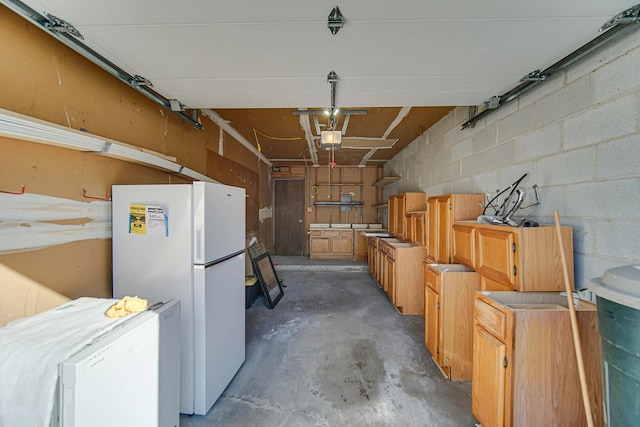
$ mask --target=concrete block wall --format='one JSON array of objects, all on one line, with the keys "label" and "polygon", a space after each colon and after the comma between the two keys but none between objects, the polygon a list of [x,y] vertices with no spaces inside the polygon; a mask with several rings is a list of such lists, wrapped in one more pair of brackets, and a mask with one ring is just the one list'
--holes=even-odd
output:
[{"label": "concrete block wall", "polygon": [[424,191],[429,195],[475,192],[495,194],[497,189],[505,189],[525,173],[529,174],[521,184],[528,194],[525,206],[534,200],[532,185],[538,184],[542,202],[537,206],[518,212],[542,223],[553,224],[553,210],[559,211],[562,224],[574,226],[574,250],[576,289],[585,289],[592,278],[601,276],[606,269],[627,264],[640,264],[640,80],[637,73],[640,68],[640,29],[615,41],[481,120],[472,128],[461,130],[461,126],[469,117],[469,107],[457,107],[385,165],[385,175],[401,175],[401,180],[385,189],[385,195],[408,191]]}]

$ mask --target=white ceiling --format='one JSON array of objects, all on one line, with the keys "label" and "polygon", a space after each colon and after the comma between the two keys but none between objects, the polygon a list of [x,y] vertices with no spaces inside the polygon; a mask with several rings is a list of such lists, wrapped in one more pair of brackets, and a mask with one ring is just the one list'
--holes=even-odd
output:
[{"label": "white ceiling", "polygon": [[[330,105],[330,88],[325,78],[332,69],[339,75],[336,93],[336,106],[353,107],[477,105],[514,87],[522,76],[533,70],[546,67],[598,35],[598,28],[616,14],[634,5],[637,0],[539,0],[534,2],[519,0],[342,0],[273,0],[152,0],[22,0],[39,12],[47,11],[73,24],[85,38],[86,43],[131,74],[138,74],[151,80],[155,90],[168,98],[177,98],[189,108],[322,108]],[[345,26],[334,36],[327,27],[327,17],[336,4],[345,16]]]}]

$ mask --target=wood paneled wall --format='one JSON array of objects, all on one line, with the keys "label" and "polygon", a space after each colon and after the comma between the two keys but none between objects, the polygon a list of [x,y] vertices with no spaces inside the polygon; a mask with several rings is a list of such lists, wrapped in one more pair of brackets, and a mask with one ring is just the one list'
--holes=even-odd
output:
[{"label": "wood paneled wall", "polygon": [[[271,202],[270,170],[248,150],[229,135],[225,135],[223,156],[218,154],[220,134],[219,127],[207,118],[200,116],[205,131],[198,130],[93,64],[0,4],[0,108],[175,157],[178,163],[227,184],[244,186],[250,195],[247,222],[247,234],[270,237],[270,216],[260,212],[269,211]],[[94,154],[85,153],[13,139],[0,138],[0,190],[19,189],[24,183],[27,193],[86,202],[82,195],[85,188],[90,195],[105,195],[116,184],[185,183],[188,179],[151,168]],[[111,239],[94,239],[14,253],[0,253],[0,263],[46,286],[72,298],[83,296],[111,297]]]}]

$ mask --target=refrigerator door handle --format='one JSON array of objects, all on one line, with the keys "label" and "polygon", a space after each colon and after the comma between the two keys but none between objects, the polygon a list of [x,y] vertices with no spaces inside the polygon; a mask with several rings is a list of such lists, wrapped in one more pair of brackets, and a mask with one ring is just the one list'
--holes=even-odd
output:
[{"label": "refrigerator door handle", "polygon": [[196,250],[195,259],[202,259],[203,257],[203,248],[202,229],[199,228],[195,230],[195,246]]},{"label": "refrigerator door handle", "polygon": [[241,250],[234,253],[228,255],[224,257],[208,263],[204,264],[204,268],[207,268],[225,261],[235,257],[244,253],[246,251],[242,250]]}]

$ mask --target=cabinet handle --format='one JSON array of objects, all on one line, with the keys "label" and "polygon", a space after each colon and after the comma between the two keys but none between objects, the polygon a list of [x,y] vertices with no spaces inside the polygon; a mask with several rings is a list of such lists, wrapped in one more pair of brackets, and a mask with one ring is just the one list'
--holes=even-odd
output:
[{"label": "cabinet handle", "polygon": [[515,253],[516,251],[516,244],[514,243],[512,243],[512,252]]},{"label": "cabinet handle", "polygon": [[506,368],[507,368],[508,364],[508,361],[506,355],[503,360],[503,367]]},{"label": "cabinet handle", "polygon": [[440,303],[438,301],[437,305],[437,309],[441,308],[440,307]]},{"label": "cabinet handle", "polygon": [[513,275],[515,276],[517,273],[517,268],[514,264],[513,269]]}]

